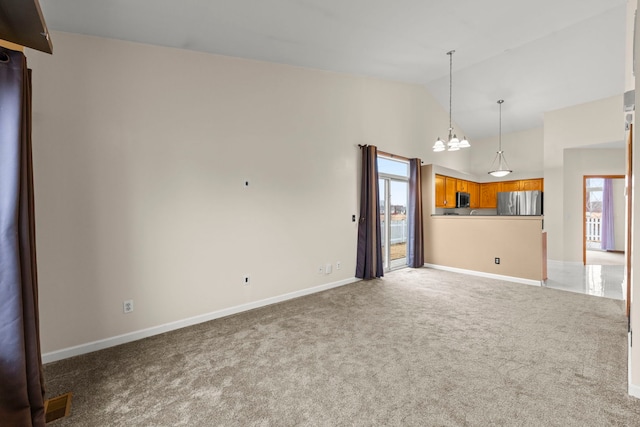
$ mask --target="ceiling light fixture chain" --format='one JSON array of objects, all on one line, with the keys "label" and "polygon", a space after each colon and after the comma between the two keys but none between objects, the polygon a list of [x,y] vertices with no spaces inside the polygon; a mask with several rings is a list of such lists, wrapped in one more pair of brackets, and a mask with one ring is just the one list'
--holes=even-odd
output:
[{"label": "ceiling light fixture chain", "polygon": [[471,146],[465,136],[461,141],[457,137],[453,132],[452,117],[452,91],[453,83],[452,85],[453,55],[456,50],[452,50],[446,53],[450,57],[449,61],[450,65],[449,74],[449,117],[448,140],[446,147],[444,142],[438,137],[433,147],[433,151],[436,152],[445,151],[446,148],[449,151],[456,151],[462,148],[467,148]]},{"label": "ceiling light fixture chain", "polygon": [[450,51],[446,53],[448,54],[450,58],[449,62],[450,62],[450,70],[449,76],[450,74],[449,85],[449,141],[451,141],[452,131],[453,130],[452,125],[452,61],[453,53],[455,53],[455,49]]},{"label": "ceiling light fixture chain", "polygon": [[501,99],[497,101],[499,105],[499,152],[502,152],[501,137],[501,127],[502,109],[502,105],[504,102],[505,101]]}]

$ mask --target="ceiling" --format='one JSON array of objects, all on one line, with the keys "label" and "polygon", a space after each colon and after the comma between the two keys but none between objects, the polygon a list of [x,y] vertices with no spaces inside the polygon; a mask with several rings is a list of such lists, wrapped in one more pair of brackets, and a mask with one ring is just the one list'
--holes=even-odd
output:
[{"label": "ceiling", "polygon": [[[39,0],[49,29],[152,44],[382,78],[425,85],[446,111],[449,107],[449,50],[455,50],[453,57],[453,120],[464,130],[470,141],[498,134],[498,99],[504,98],[502,133],[541,127],[544,112],[624,93],[626,0],[290,0]],[[443,135],[448,126],[442,123]]]}]

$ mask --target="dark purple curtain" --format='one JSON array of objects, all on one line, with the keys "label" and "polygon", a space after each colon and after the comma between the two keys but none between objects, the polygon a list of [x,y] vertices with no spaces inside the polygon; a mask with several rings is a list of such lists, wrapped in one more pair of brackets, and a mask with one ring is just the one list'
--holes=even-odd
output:
[{"label": "dark purple curtain", "polygon": [[357,254],[356,277],[364,279],[371,279],[384,276],[382,258],[380,212],[377,158],[377,151],[376,146],[368,146],[361,146],[362,161],[360,215],[358,227],[358,241]]},{"label": "dark purple curtain", "polygon": [[35,243],[32,163],[31,158],[31,80],[25,57],[22,53],[0,47],[0,426],[45,426],[43,373],[40,348]]},{"label": "dark purple curtain", "polygon": [[601,229],[601,250],[614,250],[615,248],[614,216],[613,197],[613,183],[611,178],[605,178],[603,186],[602,215],[601,222],[602,220]]},{"label": "dark purple curtain", "polygon": [[407,261],[409,267],[418,268],[424,266],[424,250],[423,225],[421,175],[421,159],[409,159],[409,188],[408,211],[407,217],[408,221]]}]

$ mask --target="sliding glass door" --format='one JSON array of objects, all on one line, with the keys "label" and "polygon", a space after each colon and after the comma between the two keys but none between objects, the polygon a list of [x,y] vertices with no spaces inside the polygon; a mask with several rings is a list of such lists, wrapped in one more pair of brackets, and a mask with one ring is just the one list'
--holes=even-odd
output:
[{"label": "sliding glass door", "polygon": [[383,264],[386,271],[407,266],[407,256],[406,247],[408,230],[407,223],[408,177],[408,163],[379,156],[378,161],[379,177],[380,215],[382,242]]}]

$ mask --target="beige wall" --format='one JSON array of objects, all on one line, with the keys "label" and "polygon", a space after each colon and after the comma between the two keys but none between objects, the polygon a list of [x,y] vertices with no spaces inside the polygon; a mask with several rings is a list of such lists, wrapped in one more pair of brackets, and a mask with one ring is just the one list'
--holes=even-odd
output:
[{"label": "beige wall", "polygon": [[[499,217],[465,216],[455,217],[437,216],[426,219],[425,233],[431,237],[425,242],[425,263],[493,274],[538,281],[542,280],[543,263],[542,256],[542,219],[538,217]],[[494,263],[495,257],[500,258],[500,265]]]},{"label": "beige wall", "polygon": [[[52,56],[28,50],[28,59],[34,75],[34,154],[42,345],[44,353],[118,336],[297,291],[354,279],[357,227],[350,217],[358,214],[359,144],[375,144],[382,150],[430,162],[432,141],[447,124],[447,114],[421,86],[85,36],[55,33],[56,54]],[[468,163],[468,154],[446,153],[437,160],[456,169]],[[122,314],[122,302],[133,298],[135,312]],[[318,265],[334,264],[331,275],[318,275]],[[244,274],[252,276],[250,286],[241,285]]]},{"label": "beige wall", "polygon": [[633,61],[634,55],[633,50],[634,44],[633,40],[635,27],[635,20],[634,22],[636,8],[637,4],[637,0],[627,0],[626,19],[626,34],[625,41],[626,39],[625,54],[625,92],[631,90],[635,90],[635,79],[633,71]]},{"label": "beige wall", "polygon": [[[632,200],[632,220],[631,259],[632,268],[631,271],[631,298],[630,323],[631,331],[636,333],[636,344],[638,337],[637,333],[640,329],[640,303],[637,298],[640,292],[640,269],[632,267],[640,265],[640,234],[638,224],[640,220],[640,193],[638,190],[638,184],[637,175],[640,170],[640,155],[637,142],[640,136],[635,123],[633,135],[632,175],[629,184],[633,195]],[[630,359],[629,363],[630,377],[629,389],[632,394],[640,398],[640,351],[636,351],[637,343],[635,348],[630,346]],[[636,31],[635,38],[635,57],[640,59],[640,31]],[[635,72],[635,86],[640,88],[640,70],[636,63]],[[640,28],[640,17],[636,16],[636,28]]]},{"label": "beige wall", "polygon": [[[437,173],[464,179],[468,177],[436,165],[424,165],[422,169],[423,211],[423,220],[425,240],[425,263],[440,267],[453,268],[536,281],[541,281],[543,264],[542,249],[542,217],[535,217],[443,216],[431,216],[436,212],[434,192],[434,177]],[[501,263],[497,266],[494,261],[495,256],[501,258]]]},{"label": "beige wall", "polygon": [[543,177],[544,172],[543,159],[543,128],[537,128],[502,135],[502,147],[509,166],[514,172],[506,177],[500,179],[492,177],[488,173],[497,152],[499,143],[498,136],[475,141],[473,146],[474,154],[470,160],[469,172],[476,176],[478,182],[486,182],[535,178]]},{"label": "beige wall", "polygon": [[[564,187],[563,208],[563,244],[564,250],[563,261],[583,262],[583,176],[588,175],[625,175],[625,149],[567,149],[564,154],[563,183]],[[622,212],[624,218],[624,204],[623,199]],[[545,209],[547,204],[545,199]],[[624,229],[624,219],[622,221]],[[624,187],[622,191],[624,195]]]},{"label": "beige wall", "polygon": [[[558,260],[575,260],[575,248],[572,244],[575,240],[575,210],[580,209],[581,203],[569,205],[570,211],[565,213],[566,199],[575,199],[575,186],[570,183],[569,188],[565,188],[565,179],[571,176],[572,182],[582,179],[579,173],[599,173],[597,172],[587,172],[590,168],[583,168],[576,170],[565,168],[565,150],[571,148],[586,148],[595,144],[612,143],[623,143],[625,139],[624,118],[622,111],[623,100],[621,95],[545,113],[544,118],[544,131],[545,229],[548,233],[549,259]],[[564,247],[567,242],[571,242],[568,248]],[[624,162],[624,154],[621,161]]]}]

